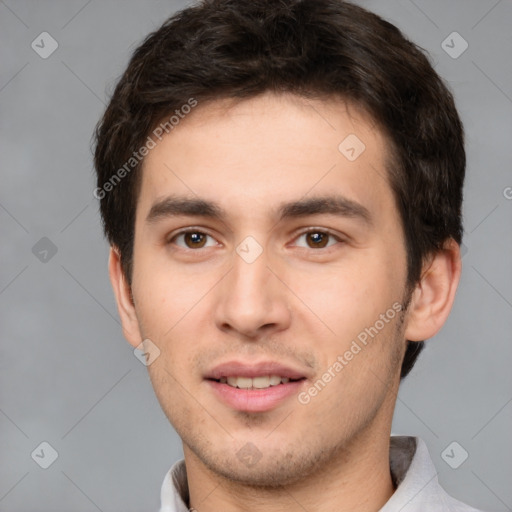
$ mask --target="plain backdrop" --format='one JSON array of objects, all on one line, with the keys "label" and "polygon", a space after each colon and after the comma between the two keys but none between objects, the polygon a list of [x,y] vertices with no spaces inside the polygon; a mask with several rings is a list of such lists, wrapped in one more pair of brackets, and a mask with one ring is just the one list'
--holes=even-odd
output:
[{"label": "plain backdrop", "polygon": [[[78,512],[158,510],[161,481],[171,464],[182,456],[181,442],[160,409],[145,369],[123,338],[107,272],[107,245],[102,236],[97,200],[93,196],[94,182],[90,144],[92,132],[118,79],[139,42],[186,2],[164,0],[0,0],[0,225],[1,229],[0,304],[0,511]],[[465,188],[463,274],[453,312],[440,334],[430,340],[415,369],[401,386],[392,433],[421,436],[427,443],[443,486],[454,496],[489,512],[512,510],[511,466],[512,378],[510,369],[512,350],[512,150],[512,2],[508,0],[362,0],[358,3],[384,16],[430,53],[434,66],[454,92],[467,134],[468,167]],[[447,446],[453,469],[442,455]],[[41,57],[56,44],[58,49],[45,58]],[[46,470],[41,465],[56,458]]]}]

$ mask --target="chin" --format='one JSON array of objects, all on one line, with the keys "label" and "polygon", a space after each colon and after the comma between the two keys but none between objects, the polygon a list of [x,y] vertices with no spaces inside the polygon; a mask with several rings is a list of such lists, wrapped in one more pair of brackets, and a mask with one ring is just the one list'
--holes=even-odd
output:
[{"label": "chin", "polygon": [[226,457],[226,452],[219,454],[195,453],[205,466],[211,471],[233,482],[250,487],[266,488],[273,489],[296,483],[314,473],[324,462],[329,453],[299,453],[298,449],[289,448],[287,452],[266,450],[267,454],[261,452],[249,441],[230,457]]}]

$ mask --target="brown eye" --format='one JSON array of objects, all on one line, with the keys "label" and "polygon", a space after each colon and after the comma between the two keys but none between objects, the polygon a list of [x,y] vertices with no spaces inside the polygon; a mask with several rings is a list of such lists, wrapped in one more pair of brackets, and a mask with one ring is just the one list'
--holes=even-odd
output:
[{"label": "brown eye", "polygon": [[318,232],[311,232],[306,234],[306,239],[309,246],[313,248],[322,248],[326,246],[330,235],[326,233]]},{"label": "brown eye", "polygon": [[[199,249],[210,246],[215,245],[215,241],[210,235],[197,231],[183,231],[172,238],[169,242],[173,243],[179,247],[186,249]],[[208,238],[210,238],[212,242],[208,242]]]},{"label": "brown eye", "polygon": [[184,240],[186,245],[191,248],[200,248],[204,246],[206,242],[206,237],[204,234],[195,232],[184,233]]},{"label": "brown eye", "polygon": [[319,230],[311,230],[301,234],[297,239],[297,242],[304,238],[304,242],[296,244],[302,247],[312,249],[322,249],[330,246],[335,244],[340,241],[337,237],[332,234],[331,233]]}]

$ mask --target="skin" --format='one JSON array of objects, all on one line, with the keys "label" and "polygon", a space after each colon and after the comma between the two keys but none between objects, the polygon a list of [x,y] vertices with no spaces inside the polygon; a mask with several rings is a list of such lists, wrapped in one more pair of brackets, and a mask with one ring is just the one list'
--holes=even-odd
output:
[{"label": "skin", "polygon": [[[132,290],[133,304],[116,247],[111,248],[109,270],[126,339],[135,347],[148,337],[160,349],[160,356],[147,368],[162,409],[182,439],[190,493],[190,506],[200,511],[294,511],[302,507],[309,511],[379,511],[394,491],[389,470],[389,437],[406,340],[422,340],[435,336],[450,312],[461,271],[459,247],[452,239],[425,263],[422,276],[413,291],[408,309],[393,319],[305,406],[293,395],[272,410],[253,414],[232,409],[219,400],[203,377],[215,365],[232,359],[254,362],[271,359],[301,369],[307,377],[298,391],[308,390],[347,349],[358,334],[374,324],[394,303],[406,301],[406,249],[401,222],[387,178],[388,141],[367,115],[359,109],[340,100],[307,100],[291,95],[262,95],[246,101],[215,101],[197,107],[146,156],[136,217]],[[274,215],[279,203],[335,193],[363,205],[371,215],[370,224],[354,217],[320,214],[278,221]],[[172,193],[215,201],[228,213],[222,220],[188,216],[166,217],[152,223],[145,220],[153,204]],[[348,134],[355,134],[367,147],[352,163],[337,148]],[[250,264],[237,254],[236,247],[251,235],[264,251]],[[251,468],[236,453],[250,442],[262,456]],[[175,237],[178,230],[190,227],[208,235],[199,249],[190,238]],[[334,235],[324,247],[303,232],[310,227]]]}]

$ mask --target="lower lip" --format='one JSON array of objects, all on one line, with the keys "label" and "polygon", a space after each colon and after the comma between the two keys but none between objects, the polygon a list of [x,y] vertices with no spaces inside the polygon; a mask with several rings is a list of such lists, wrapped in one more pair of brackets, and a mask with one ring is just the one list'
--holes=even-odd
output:
[{"label": "lower lip", "polygon": [[242,389],[234,387],[212,380],[206,380],[214,392],[222,401],[230,407],[236,410],[248,412],[262,412],[270,410],[276,407],[289,397],[298,394],[299,388],[303,386],[305,379],[301,380],[295,381],[268,387],[264,389]]}]

